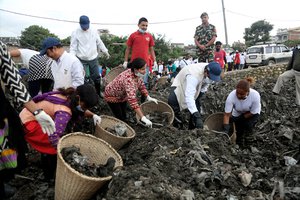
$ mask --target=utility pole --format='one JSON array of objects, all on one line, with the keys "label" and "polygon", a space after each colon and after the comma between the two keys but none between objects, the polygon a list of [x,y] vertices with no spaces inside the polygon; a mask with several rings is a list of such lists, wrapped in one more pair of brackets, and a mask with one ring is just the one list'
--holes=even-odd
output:
[{"label": "utility pole", "polygon": [[223,17],[224,23],[225,35],[226,47],[228,45],[228,41],[227,30],[226,20],[225,13],[224,0],[220,0],[222,1],[222,5]]}]

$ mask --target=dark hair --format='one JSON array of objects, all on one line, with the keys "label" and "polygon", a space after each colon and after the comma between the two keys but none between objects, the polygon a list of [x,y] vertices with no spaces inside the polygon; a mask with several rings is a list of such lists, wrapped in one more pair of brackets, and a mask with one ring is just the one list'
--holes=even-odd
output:
[{"label": "dark hair", "polygon": [[135,69],[140,69],[145,66],[146,62],[144,59],[140,58],[135,58],[133,61],[128,64],[128,68],[131,68],[132,73],[134,70]]},{"label": "dark hair", "polygon": [[79,119],[77,118],[83,114],[75,108],[78,104],[79,99],[78,96],[80,97],[80,101],[84,103],[87,108],[90,108],[96,105],[98,101],[98,96],[95,89],[92,85],[88,84],[84,84],[77,87],[77,89],[75,89],[72,87],[66,88],[68,89],[61,88],[57,89],[61,92],[62,95],[67,96],[68,99],[70,103],[70,108],[72,112],[72,120],[75,120]]},{"label": "dark hair", "polygon": [[222,45],[223,44],[219,41],[218,41],[214,44],[218,45]]},{"label": "dark hair", "polygon": [[148,20],[144,17],[143,17],[139,19],[138,24],[142,23],[143,22],[148,22]]},{"label": "dark hair", "polygon": [[238,88],[244,90],[244,91],[248,91],[250,90],[250,86],[254,84],[255,82],[254,78],[250,77],[246,77],[246,78],[239,81],[236,87],[238,90]]}]

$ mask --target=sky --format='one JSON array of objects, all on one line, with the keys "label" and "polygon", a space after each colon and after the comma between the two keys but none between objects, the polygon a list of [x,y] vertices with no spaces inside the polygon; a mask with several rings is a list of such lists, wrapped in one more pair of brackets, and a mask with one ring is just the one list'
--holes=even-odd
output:
[{"label": "sky", "polygon": [[[151,33],[164,35],[167,42],[175,43],[194,44],[193,37],[197,26],[201,24],[200,16],[202,12],[207,12],[209,16],[209,23],[215,25],[217,30],[218,40],[225,44],[226,42],[223,13],[222,0],[150,0],[146,1],[136,0],[73,0],[53,0],[49,1],[33,0],[0,0],[0,37],[17,37],[21,35],[21,31],[32,25],[38,25],[48,29],[52,33],[56,34],[59,38],[63,39],[71,35],[72,31],[76,29],[79,25],[78,21],[81,15],[85,15],[89,16],[92,26],[97,29],[108,29],[110,33],[119,36],[128,36],[138,29],[137,25],[139,18],[146,17],[149,23],[148,30]],[[236,41],[244,42],[243,38],[245,29],[250,27],[255,22],[259,20],[265,20],[274,26],[271,35],[276,35],[277,30],[283,28],[294,28],[300,26],[299,0],[286,0],[282,1],[260,0],[223,0],[224,3],[228,42],[231,46]]]}]

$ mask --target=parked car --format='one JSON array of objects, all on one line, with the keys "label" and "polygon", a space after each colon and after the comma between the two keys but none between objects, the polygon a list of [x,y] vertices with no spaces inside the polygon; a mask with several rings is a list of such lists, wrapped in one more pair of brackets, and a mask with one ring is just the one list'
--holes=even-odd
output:
[{"label": "parked car", "polygon": [[269,65],[269,66],[273,65],[277,63],[287,63],[292,56],[292,51],[286,46],[282,44],[266,44],[262,45],[258,45],[252,46],[247,49],[246,62],[248,66],[262,66]]}]

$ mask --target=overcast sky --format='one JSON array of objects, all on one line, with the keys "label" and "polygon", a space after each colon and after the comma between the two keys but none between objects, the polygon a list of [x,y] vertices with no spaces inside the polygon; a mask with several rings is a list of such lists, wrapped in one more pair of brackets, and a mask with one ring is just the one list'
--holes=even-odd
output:
[{"label": "overcast sky", "polygon": [[[148,32],[165,35],[168,41],[176,43],[194,44],[193,39],[195,28],[201,23],[200,14],[203,12],[207,12],[209,16],[209,22],[217,27],[218,40],[225,44],[225,32],[222,8],[222,0],[175,0],[171,1],[161,0],[152,0],[148,1],[134,0],[83,0],[79,1],[75,0],[53,0],[49,1],[33,0],[0,0],[0,36],[20,36],[22,31],[26,28],[32,25],[38,25],[48,29],[52,33],[56,34],[62,39],[67,38],[78,25],[78,20],[81,15],[88,15],[93,27],[99,29],[107,29],[113,34],[120,36],[128,36],[133,32],[137,30],[137,22],[140,17],[145,17],[149,20]],[[243,36],[245,28],[250,27],[252,23],[264,19],[275,26],[270,35],[275,35],[278,28],[292,28],[300,26],[300,17],[299,0],[286,0],[282,1],[260,0],[224,0],[225,13],[227,24],[228,41],[230,45],[235,41],[244,42]],[[39,18],[31,16],[38,16]]]}]

